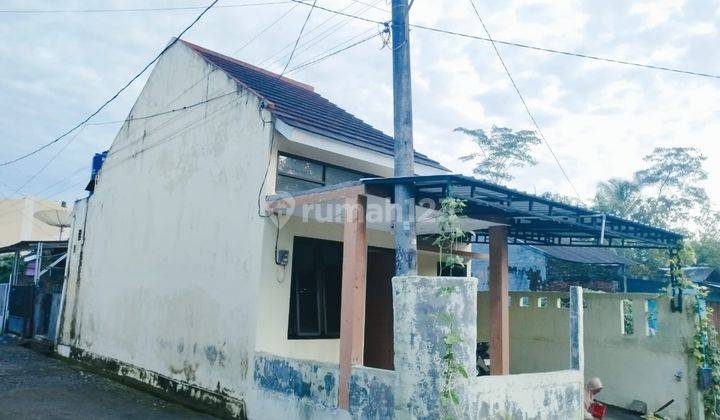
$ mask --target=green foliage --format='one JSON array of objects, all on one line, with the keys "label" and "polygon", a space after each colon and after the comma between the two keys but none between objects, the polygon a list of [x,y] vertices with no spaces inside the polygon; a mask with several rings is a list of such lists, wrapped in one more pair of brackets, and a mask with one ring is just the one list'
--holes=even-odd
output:
[{"label": "green foliage", "polygon": [[441,200],[441,206],[438,218],[438,224],[439,232],[432,245],[438,246],[440,262],[442,266],[448,268],[451,274],[453,267],[459,266],[464,264],[464,259],[453,252],[459,244],[464,242],[468,232],[462,229],[459,223],[463,216],[464,209],[466,206],[462,200],[450,197],[446,197]]},{"label": "green foliage", "polygon": [[[614,178],[598,184],[596,194],[593,200],[593,208],[598,211],[652,225],[675,230],[693,236],[687,230],[690,221],[695,221],[698,227],[695,240],[683,249],[681,257],[683,265],[705,264],[717,266],[720,261],[720,214],[707,206],[708,196],[699,183],[707,178],[707,174],[703,167],[706,158],[695,148],[674,147],[670,148],[657,148],[650,154],[645,157],[646,167],[636,172],[631,180]],[[665,267],[666,252],[661,250],[634,250],[625,255],[641,264],[630,268],[633,276],[653,276],[659,268]]]},{"label": "green foliage", "polygon": [[9,279],[12,274],[12,269],[14,258],[14,254],[2,254],[0,257],[0,283],[7,283]]},{"label": "green foliage", "polygon": [[707,179],[707,174],[703,167],[703,162],[707,159],[695,148],[673,147],[671,148],[657,148],[643,159],[647,166],[635,173],[632,180],[626,180],[615,178],[599,183],[594,200],[594,208],[600,211],[635,220],[640,222],[662,227],[671,227],[678,224],[685,225],[691,212],[700,208],[707,202],[708,198],[704,188],[698,186],[699,182]]},{"label": "green foliage", "polygon": [[[443,419],[453,419],[458,418],[457,409],[460,403],[460,398],[457,389],[457,383],[460,378],[468,379],[469,375],[466,369],[456,358],[456,347],[465,343],[465,341],[457,328],[457,323],[454,315],[450,313],[441,313],[437,315],[439,326],[444,332],[443,342],[444,348],[444,354],[442,358],[443,368],[442,378],[443,380],[440,398],[443,411]],[[448,298],[455,292],[455,288],[451,287],[439,288],[435,295],[440,298]]]},{"label": "green foliage", "polygon": [[695,320],[695,333],[693,337],[692,346],[689,351],[694,358],[698,367],[709,367],[712,371],[713,384],[703,392],[705,411],[713,418],[720,418],[718,403],[720,399],[720,351],[718,347],[718,335],[712,321],[713,309],[700,305],[700,298],[705,298],[708,293],[707,288],[697,285],[685,276],[679,265],[671,265],[673,274],[679,279],[680,287],[695,290],[699,298],[695,308],[696,313]]},{"label": "green foliage", "polygon": [[474,143],[478,145],[481,153],[472,153],[459,158],[464,161],[477,161],[476,166],[473,171],[478,176],[491,182],[496,183],[511,181],[514,177],[510,173],[513,168],[537,165],[537,161],[532,157],[530,151],[533,146],[541,142],[534,131],[526,130],[514,131],[509,128],[493,126],[489,137],[483,129],[470,129],[459,127],[453,131],[463,133],[471,137]]}]

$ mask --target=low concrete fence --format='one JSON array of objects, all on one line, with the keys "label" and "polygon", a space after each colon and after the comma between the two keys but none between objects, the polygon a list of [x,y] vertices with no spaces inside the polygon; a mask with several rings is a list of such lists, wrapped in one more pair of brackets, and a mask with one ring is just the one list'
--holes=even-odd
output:
[{"label": "low concrete fence", "polygon": [[[697,387],[697,367],[689,351],[694,333],[694,296],[685,297],[682,313],[671,311],[668,297],[641,293],[615,294],[585,292],[584,297],[584,328],[585,378],[600,377],[605,387],[597,399],[619,407],[629,407],[633,400],[644,401],[651,411],[671,400],[676,400],[661,413],[676,418],[702,418],[702,400]],[[553,371],[567,367],[567,351],[569,340],[567,325],[568,313],[568,294],[556,292],[512,292],[510,311],[510,369],[513,374]],[[481,291],[478,295],[478,342],[489,342],[489,295]]]},{"label": "low concrete fence", "polygon": [[[338,409],[338,365],[285,358],[264,353],[256,353],[254,367],[254,383],[261,399],[275,399],[275,403],[265,403],[269,411],[280,404],[285,407],[284,416],[292,418],[337,418],[376,419],[434,419],[448,417],[468,419],[579,419],[583,417],[581,371],[566,369],[570,364],[568,347],[564,347],[565,365],[561,371],[501,376],[475,377],[475,350],[477,339],[477,284],[475,279],[435,277],[398,277],[393,279],[394,324],[395,328],[395,371],[353,366],[349,385],[350,401],[349,413]],[[446,338],[454,336],[452,349],[454,359],[472,376],[466,379],[457,375],[448,386],[446,378]],[[449,405],[441,396],[451,386],[459,401]],[[569,327],[568,313],[562,325]],[[269,412],[257,414],[257,418],[265,418]]]}]

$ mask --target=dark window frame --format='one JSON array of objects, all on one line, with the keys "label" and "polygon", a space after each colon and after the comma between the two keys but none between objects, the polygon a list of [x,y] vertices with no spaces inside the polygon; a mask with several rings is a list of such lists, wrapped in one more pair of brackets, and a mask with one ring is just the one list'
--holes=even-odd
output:
[{"label": "dark window frame", "polygon": [[[318,332],[311,332],[301,331],[301,309],[299,303],[301,299],[299,295],[299,282],[295,270],[296,265],[294,259],[296,254],[296,250],[299,243],[312,244],[313,247],[319,247],[323,245],[337,245],[340,254],[338,282],[337,286],[340,291],[337,304],[341,306],[342,286],[342,242],[299,236],[295,236],[293,240],[293,265],[291,271],[291,287],[289,307],[290,309],[288,319],[288,340],[338,339],[340,337],[339,318],[338,320],[338,332],[329,332],[328,323],[328,301],[326,280],[325,276],[315,277],[317,324]],[[314,248],[314,253],[318,249]]]},{"label": "dark window frame", "polygon": [[[364,178],[374,178],[378,176],[346,168],[340,166],[309,158],[293,154],[279,151],[276,161],[276,187],[279,176],[293,179],[314,184],[318,187],[327,186],[327,168],[332,168],[346,172],[357,174],[359,179]],[[322,166],[322,180],[314,179],[300,175],[281,172],[280,165],[280,158],[281,156],[311,163]]]}]

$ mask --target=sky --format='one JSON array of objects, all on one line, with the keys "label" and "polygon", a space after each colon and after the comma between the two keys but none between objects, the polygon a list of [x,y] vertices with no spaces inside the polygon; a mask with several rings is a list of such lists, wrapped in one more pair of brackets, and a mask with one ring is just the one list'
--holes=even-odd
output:
[{"label": "sky", "polygon": [[[614,177],[628,178],[643,165],[643,157],[657,147],[690,146],[702,150],[710,178],[704,183],[714,204],[720,203],[720,117],[720,80],[607,63],[507,46],[497,46],[553,150],[582,199],[589,202],[598,182]],[[4,1],[0,1],[0,146],[0,161],[10,160],[56,138],[94,111],[147,63],[209,3],[196,0],[92,1]],[[493,38],[561,50],[720,75],[720,3],[712,1],[666,0],[646,1],[474,0]],[[458,157],[477,151],[470,139],[452,130],[458,127],[490,129],[494,124],[519,130],[534,128],[489,42],[413,28],[411,38],[415,147],[457,173],[472,174],[473,163],[460,161]],[[30,196],[70,201],[83,196],[93,153],[107,149],[146,80],[144,75],[86,126],[29,159],[0,168],[0,197]],[[280,0],[223,0],[184,36],[186,40],[277,72],[282,71],[310,7]],[[386,133],[392,134],[391,52],[378,37],[287,75],[315,87],[317,92]],[[289,69],[381,31],[382,25],[346,18],[315,8],[310,17]],[[411,12],[411,23],[476,35],[485,35],[468,0],[415,0]],[[544,144],[533,148],[538,166],[516,170],[509,186],[533,193],[552,192],[574,197],[575,193]],[[387,0],[318,0],[318,5],[379,21],[390,20]],[[47,10],[169,8],[188,7],[180,10],[54,13]]]}]

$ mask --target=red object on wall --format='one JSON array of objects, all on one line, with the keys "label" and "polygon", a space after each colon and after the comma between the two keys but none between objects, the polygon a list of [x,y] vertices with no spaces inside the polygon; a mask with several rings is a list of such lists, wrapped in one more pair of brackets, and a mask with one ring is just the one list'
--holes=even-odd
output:
[{"label": "red object on wall", "polygon": [[590,406],[590,412],[593,417],[598,419],[602,419],[606,413],[607,409],[607,407],[602,404],[597,402],[593,402]]}]

